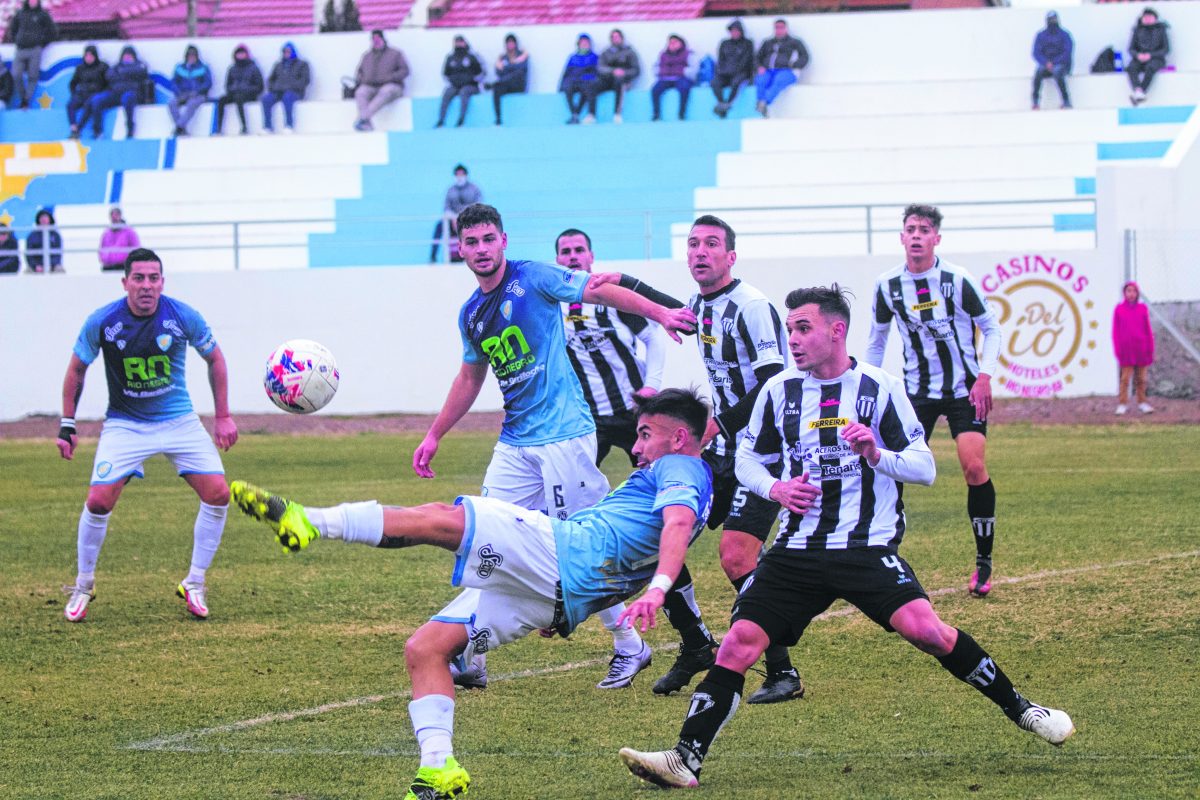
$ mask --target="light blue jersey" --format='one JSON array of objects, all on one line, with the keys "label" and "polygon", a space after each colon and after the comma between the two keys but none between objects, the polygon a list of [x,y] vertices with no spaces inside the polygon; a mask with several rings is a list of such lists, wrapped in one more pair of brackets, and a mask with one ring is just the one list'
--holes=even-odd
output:
[{"label": "light blue jersey", "polygon": [[590,274],[535,262],[507,260],[503,281],[489,293],[478,289],[463,306],[458,320],[463,343],[463,361],[473,364],[489,361],[504,397],[505,416],[499,441],[517,447],[542,445],[578,437],[594,432],[595,426],[578,381],[568,359],[560,303],[580,302]]},{"label": "light blue jersey", "polygon": [[185,362],[187,346],[192,345],[201,356],[206,356],[218,346],[206,322],[197,311],[183,303],[163,295],[154,314],[144,317],[134,315],[125,297],[97,310],[85,321],[74,348],[75,355],[85,364],[91,364],[103,351],[109,396],[107,417],[146,422],[166,421],[191,412],[193,408],[186,384]]},{"label": "light blue jersey", "polygon": [[571,631],[588,616],[638,592],[653,576],[657,567],[663,520],[662,509],[668,506],[685,506],[697,514],[691,541],[701,532],[712,504],[712,478],[710,468],[700,458],[678,455],[665,455],[646,468],[638,470],[596,505],[572,515],[565,521],[553,520],[567,632]]}]

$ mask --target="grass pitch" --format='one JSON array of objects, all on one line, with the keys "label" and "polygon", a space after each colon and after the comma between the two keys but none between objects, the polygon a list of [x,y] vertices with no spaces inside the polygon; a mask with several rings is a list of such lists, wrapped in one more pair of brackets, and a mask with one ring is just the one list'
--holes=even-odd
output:
[{"label": "grass pitch", "polygon": [[[793,653],[808,687],[808,698],[776,706],[744,706],[716,742],[695,796],[753,798],[830,797],[1195,797],[1200,794],[1198,662],[1200,651],[1199,433],[1194,427],[1002,427],[992,434],[990,461],[999,496],[996,587],[987,601],[968,599],[964,588],[973,558],[963,483],[944,429],[934,438],[941,476],[936,487],[908,489],[909,530],[902,550],[925,586],[945,620],[973,633],[1030,699],[1069,710],[1079,731],[1060,751],[1017,729],[989,702],[910,646],[854,613],[816,621]],[[74,579],[76,525],[95,445],[86,441],[73,463],[60,462],[51,441],[5,441],[0,450],[0,798],[378,798],[402,796],[417,766],[401,649],[408,634],[449,598],[450,554],[428,548],[384,552],[323,541],[300,555],[283,556],[266,530],[233,511],[209,582],[212,619],[192,621],[172,591],[187,570],[196,500],[162,458],[148,463],[148,479],[131,484],[114,514],[97,573],[98,596],[81,626],[63,621],[61,585]],[[673,745],[689,696],[654,697],[648,687],[671,663],[673,638],[666,623],[650,636],[656,661],[631,690],[596,691],[610,649],[605,631],[593,620],[569,641],[530,639],[491,654],[492,686],[457,698],[456,753],[473,776],[472,798],[638,798],[652,795],[615,758],[618,747],[659,748]],[[418,481],[407,466],[418,438],[374,435],[322,439],[246,436],[226,457],[227,471],[315,504],[362,498],[410,505],[476,491],[494,438],[483,434],[452,436],[441,447],[436,481]],[[723,632],[732,596],[716,562],[716,535],[705,534],[689,556],[707,621]],[[605,464],[614,482],[626,474],[617,452]]]}]

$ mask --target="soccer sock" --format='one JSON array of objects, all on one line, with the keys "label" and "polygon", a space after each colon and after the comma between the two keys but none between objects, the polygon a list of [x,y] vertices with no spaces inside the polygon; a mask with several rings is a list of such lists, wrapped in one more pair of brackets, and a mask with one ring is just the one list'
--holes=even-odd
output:
[{"label": "soccer sock", "polygon": [[204,586],[206,569],[211,565],[221,541],[227,515],[228,506],[215,506],[201,502],[194,526],[194,541],[190,569],[184,583],[190,586]]},{"label": "soccer sock", "polygon": [[664,612],[674,628],[680,633],[685,648],[691,650],[698,649],[712,643],[713,637],[701,619],[701,613],[695,599],[694,588],[689,571],[685,563],[671,591],[667,593],[663,608]]},{"label": "soccer sock", "polygon": [[681,728],[679,741],[676,747],[690,770],[698,776],[702,763],[715,737],[736,712],[744,686],[744,675],[718,665],[712,667],[693,693],[687,716]]},{"label": "soccer sock", "polygon": [[1026,701],[1015,690],[1009,678],[969,634],[959,629],[956,644],[949,654],[937,658],[942,666],[954,676],[975,688],[999,706],[1010,719],[1017,720]]},{"label": "soccer sock", "polygon": [[994,538],[995,511],[996,505],[994,485],[990,479],[981,485],[969,485],[967,502],[968,514],[971,520],[977,551],[977,561],[990,564]]},{"label": "soccer sock", "polygon": [[618,624],[618,619],[626,607],[624,603],[619,604],[605,609],[597,614],[606,629],[612,633],[615,652],[625,654],[635,654],[641,651],[643,642],[637,630],[630,624]]},{"label": "soccer sock", "polygon": [[408,707],[411,721],[420,749],[420,767],[444,767],[448,757],[452,755],[452,746],[454,698],[443,695],[432,694],[410,702]]},{"label": "soccer sock", "polygon": [[107,532],[107,527],[111,512],[103,515],[93,513],[85,507],[78,523],[77,546],[78,572],[76,582],[78,587],[91,589],[94,585],[94,573],[100,551]]},{"label": "soccer sock", "polygon": [[354,503],[346,503],[327,508],[305,508],[305,512],[311,524],[327,539],[340,539],[346,542],[354,542],[378,547],[383,537],[383,507],[374,500]]}]

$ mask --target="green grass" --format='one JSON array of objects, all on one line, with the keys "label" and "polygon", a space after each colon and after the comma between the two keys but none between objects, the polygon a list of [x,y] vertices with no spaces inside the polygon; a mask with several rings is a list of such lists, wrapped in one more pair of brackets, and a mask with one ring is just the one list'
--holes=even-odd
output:
[{"label": "green grass", "polygon": [[[1070,710],[1080,732],[1059,751],[1014,727],[990,703],[908,645],[857,615],[817,621],[793,652],[810,692],[805,700],[772,707],[743,707],[715,744],[698,796],[752,798],[831,797],[1195,797],[1199,794],[1200,550],[1197,528],[1200,431],[1183,427],[1007,427],[994,431],[990,459],[999,494],[997,576],[1031,578],[998,586],[987,601],[970,600],[962,590],[973,559],[962,479],[943,432],[935,440],[941,476],[936,487],[908,489],[909,532],[902,550],[928,590],[957,589],[934,600],[944,619],[974,634],[1029,698]],[[0,798],[380,798],[401,796],[416,767],[402,652],[407,635],[450,597],[450,554],[428,548],[385,552],[324,541],[304,554],[284,557],[263,528],[232,514],[209,582],[212,619],[193,622],[171,592],[188,567],[196,499],[162,459],[149,462],[147,479],[130,486],[114,515],[98,570],[98,596],[84,625],[64,622],[60,586],[74,578],[75,531],[95,444],[87,442],[72,464],[60,461],[51,441],[0,443]],[[491,655],[492,676],[590,662],[575,668],[504,680],[458,698],[455,749],[473,776],[472,798],[652,797],[615,759],[618,747],[658,748],[673,745],[688,697],[655,698],[648,686],[673,658],[665,649],[631,691],[596,691],[609,645],[602,627],[590,621],[570,641],[529,639]],[[477,486],[494,440],[487,435],[453,436],[442,446],[436,481],[417,481],[408,466],[416,437],[364,436],[324,439],[247,436],[225,457],[229,476],[249,478],[313,504],[367,498],[405,504],[448,499]],[[717,565],[715,535],[705,534],[689,557],[709,623],[723,631],[732,594]],[[232,723],[358,699],[361,703],[235,729]],[[650,636],[657,648],[673,643],[666,625]],[[615,455],[606,464],[613,478],[624,475]]]}]

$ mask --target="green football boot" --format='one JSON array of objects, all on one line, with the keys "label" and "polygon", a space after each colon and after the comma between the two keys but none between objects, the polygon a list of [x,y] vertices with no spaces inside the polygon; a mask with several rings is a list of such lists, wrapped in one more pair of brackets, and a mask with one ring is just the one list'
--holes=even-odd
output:
[{"label": "green football boot", "polygon": [[285,552],[303,550],[320,537],[320,532],[308,519],[303,506],[243,481],[233,481],[230,485],[231,499],[245,514],[265,523],[275,530],[277,540]]},{"label": "green football boot", "polygon": [[404,800],[447,800],[467,795],[470,782],[470,778],[466,770],[460,766],[453,756],[449,756],[444,767],[421,767],[418,772]]}]

